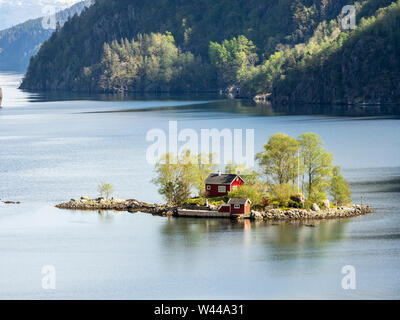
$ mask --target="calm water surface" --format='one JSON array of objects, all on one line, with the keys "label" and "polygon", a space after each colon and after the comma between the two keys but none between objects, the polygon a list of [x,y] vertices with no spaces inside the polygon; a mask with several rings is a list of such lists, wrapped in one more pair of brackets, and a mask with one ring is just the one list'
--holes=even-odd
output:
[{"label": "calm water surface", "polygon": [[[302,298],[325,299],[400,299],[400,120],[395,117],[380,116],[376,110],[362,112],[369,117],[352,117],[304,113],[297,110],[291,115],[277,112],[268,107],[257,107],[243,101],[218,100],[212,97],[140,98],[123,100],[97,96],[90,97],[69,95],[45,96],[18,91],[19,75],[0,74],[0,82],[5,96],[0,114],[0,199],[22,202],[18,205],[0,204],[0,298],[5,299],[127,299],[253,298],[257,299]],[[354,202],[367,202],[375,208],[375,214],[347,220],[319,222],[314,228],[297,223],[264,223],[154,217],[146,214],[81,212],[54,209],[55,204],[83,194],[96,196],[96,186],[101,180],[114,183],[116,196],[154,202],[162,201],[151,181],[154,169],[146,162],[145,155],[149,143],[145,140],[146,132],[153,128],[168,129],[168,120],[177,120],[179,128],[232,128],[255,128],[255,147],[258,152],[269,135],[282,131],[293,136],[310,131],[318,133],[351,183]],[[341,267],[352,264],[356,269],[357,290],[343,290]],[[56,269],[56,290],[43,290],[41,267],[52,264]]]}]

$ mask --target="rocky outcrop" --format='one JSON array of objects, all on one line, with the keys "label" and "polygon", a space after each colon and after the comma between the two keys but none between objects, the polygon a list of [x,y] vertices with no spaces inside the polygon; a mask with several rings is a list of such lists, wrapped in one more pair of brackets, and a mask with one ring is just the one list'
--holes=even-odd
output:
[{"label": "rocky outcrop", "polygon": [[18,201],[1,201],[5,204],[20,204],[20,202]]},{"label": "rocky outcrop", "polygon": [[114,198],[110,199],[106,199],[101,197],[96,199],[92,199],[86,196],[84,196],[79,200],[72,199],[68,202],[62,203],[55,206],[60,209],[79,210],[104,211],[106,210],[136,212],[142,212],[162,216],[172,216],[177,214],[177,208],[168,206],[167,205],[151,204],[139,201],[135,199],[131,199],[125,200]]},{"label": "rocky outcrop", "polygon": [[368,206],[354,205],[350,207],[339,207],[331,209],[316,211],[312,210],[298,209],[283,210],[272,208],[267,209],[263,212],[253,211],[251,213],[250,218],[256,220],[289,220],[312,219],[325,219],[344,218],[348,218],[362,215],[375,212]]}]

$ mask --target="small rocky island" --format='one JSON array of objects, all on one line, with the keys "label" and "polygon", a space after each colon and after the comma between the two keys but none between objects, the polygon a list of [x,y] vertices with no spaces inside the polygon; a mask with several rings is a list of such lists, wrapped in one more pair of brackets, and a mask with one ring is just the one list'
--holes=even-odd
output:
[{"label": "small rocky island", "polygon": [[[265,220],[293,220],[349,218],[374,212],[368,205],[353,205],[351,199],[351,191],[348,183],[341,174],[340,167],[333,164],[333,157],[323,146],[323,142],[317,134],[309,132],[294,138],[282,133],[273,134],[263,147],[263,151],[257,154],[256,159],[259,163],[262,172],[233,163],[226,164],[225,173],[220,170],[213,172],[213,167],[199,165],[198,159],[205,158],[202,154],[193,155],[188,151],[178,157],[168,154],[163,155],[155,167],[156,177],[151,181],[158,186],[158,191],[168,204],[151,204],[132,199],[124,200],[113,198],[109,199],[113,193],[113,185],[104,182],[98,185],[99,198],[93,199],[84,195],[79,201],[74,199],[56,206],[61,209],[80,210],[107,210],[150,213],[154,215],[163,216]],[[212,159],[214,155],[208,154],[206,159]]]},{"label": "small rocky island", "polygon": [[[106,211],[125,211],[133,213],[141,212],[159,216],[180,216],[179,210],[196,210],[199,212],[216,212],[217,208],[212,205],[201,206],[197,205],[170,206],[159,204],[151,204],[133,199],[124,200],[115,198],[107,199],[101,197],[94,199],[83,195],[80,200],[72,199],[68,202],[56,205],[56,208],[73,210]],[[319,219],[328,219],[347,218],[373,213],[372,207],[365,205],[354,205],[347,207],[344,206],[332,208],[320,208],[316,205],[309,209],[282,209],[271,207],[267,207],[260,211],[251,210],[249,214],[226,216],[228,217],[238,219],[265,220],[296,220]],[[213,214],[208,214],[206,218],[212,218]],[[215,217],[220,218],[217,214]]]}]

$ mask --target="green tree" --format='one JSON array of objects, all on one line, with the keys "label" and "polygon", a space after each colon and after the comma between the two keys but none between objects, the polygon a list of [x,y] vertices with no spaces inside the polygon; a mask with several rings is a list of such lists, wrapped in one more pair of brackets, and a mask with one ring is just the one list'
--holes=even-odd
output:
[{"label": "green tree", "polygon": [[175,198],[174,200],[175,204],[180,204],[188,200],[191,196],[192,190],[195,185],[195,179],[197,171],[197,156],[193,156],[189,150],[184,150],[178,159],[177,169],[178,169],[175,192]]},{"label": "green tree", "polygon": [[155,184],[159,186],[158,191],[165,199],[169,204],[173,204],[175,200],[175,196],[176,182],[178,180],[179,174],[177,160],[173,154],[168,153],[168,154],[163,155],[157,163],[155,167],[155,171],[157,175],[152,181]]},{"label": "green tree", "polygon": [[247,197],[251,201],[253,206],[256,205],[261,205],[262,201],[262,193],[260,193],[256,186],[252,185],[242,185],[242,186],[228,193],[228,197],[231,198],[242,198],[247,199]]},{"label": "green tree", "polygon": [[238,174],[245,180],[245,184],[248,185],[255,185],[259,183],[260,183],[260,173],[253,169],[248,168],[246,167],[242,164],[237,164],[232,162],[232,161],[225,165],[225,173],[230,174]]},{"label": "green tree", "polygon": [[332,197],[333,197],[333,201],[338,205],[346,205],[351,203],[351,195],[352,193],[349,187],[349,185],[347,181],[343,178],[343,176],[340,171],[340,167],[339,166],[335,166],[332,171],[333,171],[331,180],[330,181],[330,185],[329,192]]},{"label": "green tree", "polygon": [[211,173],[216,171],[217,167],[215,160],[215,156],[212,154],[200,153],[197,157],[197,164],[195,169],[194,178],[194,182],[193,180],[194,187],[198,193],[199,197],[203,197],[205,194],[205,180]]},{"label": "green tree", "polygon": [[97,84],[102,90],[115,92],[136,91],[164,90],[175,89],[185,90],[191,88],[200,76],[198,71],[202,66],[190,52],[183,52],[176,46],[174,38],[171,33],[167,32],[164,34],[157,33],[143,34],[138,34],[135,39],[129,40],[125,38],[118,41],[114,41],[110,44],[106,43],[103,48],[103,54],[100,63],[90,68],[85,68],[85,73],[86,77],[97,76],[98,73],[99,80]]},{"label": "green tree", "polygon": [[212,65],[216,68],[220,81],[222,85],[231,85],[236,83],[240,83],[247,80],[253,70],[255,64],[258,60],[258,57],[256,53],[256,46],[244,36],[242,35],[230,40],[225,40],[220,44],[216,42],[210,42],[209,49],[209,57]]},{"label": "green tree", "polygon": [[155,169],[157,176],[151,181],[155,184],[159,186],[158,192],[162,195],[168,203],[178,205],[189,199],[191,197],[192,191],[195,186],[195,182],[197,171],[197,157],[190,154],[190,151],[185,151],[177,158],[170,154],[163,155],[156,165]]},{"label": "green tree", "polygon": [[327,198],[325,192],[329,185],[329,179],[332,173],[332,154],[327,153],[321,144],[323,144],[319,136],[314,133],[306,133],[301,135],[300,135],[298,139],[300,147],[300,155],[303,168],[304,166],[303,184],[305,184],[309,201],[315,202],[319,202]]},{"label": "green tree", "polygon": [[287,135],[282,133],[278,133],[270,137],[268,143],[263,146],[264,150],[256,155],[256,159],[259,161],[259,165],[264,169],[264,172],[270,180],[279,184],[284,184],[295,180],[297,173],[297,168],[298,160],[297,156],[298,152],[298,142],[296,139],[292,138]]},{"label": "green tree", "polygon": [[110,195],[114,192],[114,188],[113,188],[112,184],[103,182],[98,185],[98,190],[100,197],[104,197],[107,199],[109,199]]}]

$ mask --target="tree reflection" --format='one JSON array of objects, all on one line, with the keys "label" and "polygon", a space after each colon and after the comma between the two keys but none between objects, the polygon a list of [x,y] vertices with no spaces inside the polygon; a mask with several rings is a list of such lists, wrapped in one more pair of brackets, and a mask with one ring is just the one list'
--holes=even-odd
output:
[{"label": "tree reflection", "polygon": [[216,246],[220,245],[225,246],[236,246],[240,248],[252,246],[266,248],[271,253],[275,252],[283,255],[288,252],[292,255],[302,255],[303,250],[317,249],[334,243],[344,239],[346,226],[349,221],[348,219],[318,220],[294,221],[261,221],[218,219],[174,218],[169,218],[161,227],[163,245],[169,248],[189,247],[194,249],[198,247]]}]

